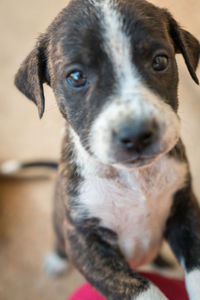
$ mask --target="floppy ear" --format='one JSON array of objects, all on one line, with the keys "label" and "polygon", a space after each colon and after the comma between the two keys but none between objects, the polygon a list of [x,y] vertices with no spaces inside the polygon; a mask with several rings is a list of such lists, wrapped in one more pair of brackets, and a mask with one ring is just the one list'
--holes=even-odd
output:
[{"label": "floppy ear", "polygon": [[199,42],[192,34],[185,30],[181,28],[175,20],[168,11],[164,11],[167,16],[168,22],[168,27],[169,33],[173,41],[176,53],[181,53],[183,56],[188,69],[191,76],[196,83],[199,84],[199,81],[195,72],[197,68],[200,56],[200,44]]},{"label": "floppy ear", "polygon": [[37,105],[40,118],[42,118],[44,112],[45,104],[43,87],[43,83],[49,83],[47,68],[46,57],[46,48],[47,40],[46,36],[41,36],[37,43],[35,47],[22,64],[15,77],[15,84],[20,91],[28,98],[34,102]]}]

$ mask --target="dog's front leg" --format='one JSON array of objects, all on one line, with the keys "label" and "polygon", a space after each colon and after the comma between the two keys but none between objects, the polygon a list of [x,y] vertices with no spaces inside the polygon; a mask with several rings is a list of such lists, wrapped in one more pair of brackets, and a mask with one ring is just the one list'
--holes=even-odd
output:
[{"label": "dog's front leg", "polygon": [[190,183],[188,186],[181,190],[176,193],[174,201],[174,207],[172,208],[172,212],[167,224],[166,234],[165,235],[171,247],[179,261],[183,267],[185,271],[185,276],[186,284],[190,300],[200,300],[200,209],[197,200],[194,195]]},{"label": "dog's front leg", "polygon": [[[65,231],[67,235],[66,245],[68,256],[71,261],[94,287],[99,290],[101,294],[105,296],[106,299],[111,300],[166,300],[167,298],[160,292],[158,288],[148,281],[140,276],[130,268],[117,245],[117,236],[112,232],[106,229],[97,226],[89,227],[84,224],[88,222],[83,222],[81,226],[73,225],[71,224],[67,226]],[[91,219],[88,223],[92,223]]]}]

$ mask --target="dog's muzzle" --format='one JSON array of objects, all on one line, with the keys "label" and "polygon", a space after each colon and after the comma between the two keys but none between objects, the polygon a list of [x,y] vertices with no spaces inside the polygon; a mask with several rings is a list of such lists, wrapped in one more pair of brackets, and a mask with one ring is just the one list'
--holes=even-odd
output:
[{"label": "dog's muzzle", "polygon": [[152,120],[150,121],[143,121],[135,123],[133,120],[131,123],[131,121],[121,125],[119,129],[115,130],[113,130],[113,142],[119,149],[119,151],[124,151],[131,154],[132,156],[132,153],[136,153],[140,154],[141,153],[147,148],[151,146],[156,140],[158,136],[158,127],[156,123],[156,121]]},{"label": "dog's muzzle", "polygon": [[113,129],[112,134],[112,141],[111,141],[114,154],[116,161],[123,163],[132,163],[150,159],[154,158],[156,154],[155,147],[158,141],[159,135],[159,127],[155,120],[140,120],[138,121],[134,120],[130,120],[122,123],[117,129]]},{"label": "dog's muzzle", "polygon": [[171,150],[177,142],[180,136],[180,123],[177,114],[172,110],[170,106],[160,99],[153,95],[155,97],[147,101],[142,99],[131,101],[122,101],[120,102],[114,101],[106,107],[99,115],[92,125],[90,136],[90,146],[91,152],[97,159],[105,164],[118,165],[122,165],[128,167],[142,167],[150,164],[161,155],[163,155]]}]

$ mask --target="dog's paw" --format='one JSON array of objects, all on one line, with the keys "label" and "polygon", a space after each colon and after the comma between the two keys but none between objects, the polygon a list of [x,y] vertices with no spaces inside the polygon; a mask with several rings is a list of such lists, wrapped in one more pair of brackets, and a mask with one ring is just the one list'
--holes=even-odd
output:
[{"label": "dog's paw", "polygon": [[168,300],[168,299],[157,287],[152,284],[151,284],[148,290],[142,293],[142,294],[135,298],[132,299],[136,300]]},{"label": "dog's paw", "polygon": [[47,274],[54,277],[62,275],[67,272],[68,268],[68,264],[66,260],[66,259],[61,258],[56,252],[52,252],[54,253],[50,253],[45,257],[44,264],[44,268]]},{"label": "dog's paw", "polygon": [[186,285],[190,300],[199,300],[200,298],[200,270],[198,269],[194,270],[189,273],[186,273],[185,279],[186,281]]}]

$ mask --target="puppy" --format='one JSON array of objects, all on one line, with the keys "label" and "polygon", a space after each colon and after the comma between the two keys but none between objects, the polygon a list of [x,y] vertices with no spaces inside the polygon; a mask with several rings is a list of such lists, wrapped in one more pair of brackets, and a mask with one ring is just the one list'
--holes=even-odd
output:
[{"label": "puppy", "polygon": [[200,44],[194,36],[180,27],[167,10],[159,8],[143,0],[72,0],[53,22],[45,34],[40,36],[35,47],[23,63],[16,76],[15,82],[18,89],[37,105],[40,117],[44,114],[44,101],[43,84],[46,83],[52,87],[59,108],[66,121],[66,130],[55,193],[55,204],[54,221],[57,238],[55,259],[53,267],[57,272],[64,267],[63,259],[69,259],[95,288],[109,300],[162,300],[167,298],[152,283],[138,275],[136,271],[138,267],[151,261],[156,257],[163,239],[168,242],[185,271],[187,288],[191,300],[200,300],[200,211],[193,191],[188,163],[183,145],[180,138],[180,121],[177,114],[178,104],[177,90],[178,82],[178,74],[175,55],[181,52],[193,80],[198,84],[198,80],[195,73],[200,55]]}]

